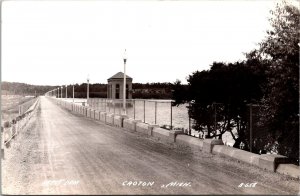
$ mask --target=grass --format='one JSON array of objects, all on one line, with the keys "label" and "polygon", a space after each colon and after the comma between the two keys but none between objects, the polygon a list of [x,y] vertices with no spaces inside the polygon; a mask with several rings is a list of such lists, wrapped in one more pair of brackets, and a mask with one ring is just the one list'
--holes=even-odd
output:
[{"label": "grass", "polygon": [[6,121],[10,121],[18,116],[19,112],[19,110],[18,106],[34,98],[30,97],[26,97],[21,95],[1,95],[1,124],[2,124]]}]

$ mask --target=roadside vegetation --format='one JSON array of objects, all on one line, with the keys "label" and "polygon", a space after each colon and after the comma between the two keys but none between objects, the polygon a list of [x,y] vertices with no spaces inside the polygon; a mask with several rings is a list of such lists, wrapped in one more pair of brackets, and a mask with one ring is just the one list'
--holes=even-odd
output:
[{"label": "roadside vegetation", "polygon": [[[148,83],[144,84],[140,83],[134,83],[132,84],[132,88],[133,90],[132,95],[134,99],[171,99],[172,95],[171,91],[172,89],[172,84],[170,83]],[[91,98],[107,98],[107,84],[106,84],[94,83],[96,84],[91,84],[89,85],[90,95]],[[77,98],[86,98],[86,95],[87,83],[83,83],[81,84],[75,84],[74,88],[75,88],[74,96]],[[70,98],[72,95],[72,88],[69,88],[67,93]],[[65,91],[63,91],[63,96],[65,96]]]},{"label": "roadside vegetation", "polygon": [[1,95],[1,121],[2,125],[5,121],[10,121],[18,116],[19,112],[19,105],[20,105],[34,98],[35,97],[28,97],[20,95],[15,95],[9,94],[11,95]]},{"label": "roadside vegetation", "polygon": [[[173,98],[175,101],[174,105],[178,105],[184,103],[190,103],[189,110],[190,117],[196,121],[192,127],[199,131],[207,130],[207,138],[216,137],[221,138],[225,132],[230,132],[235,142],[234,147],[249,150],[249,104],[255,104],[259,108],[256,113],[257,117],[256,126],[261,128],[260,133],[264,133],[254,143],[254,152],[273,152],[290,157],[299,164],[299,47],[300,27],[299,23],[300,13],[298,8],[286,2],[282,2],[276,6],[275,10],[270,11],[271,15],[270,20],[271,28],[266,33],[265,39],[259,44],[258,48],[251,51],[245,55],[246,60],[231,63],[219,62],[215,62],[211,65],[209,70],[196,71],[187,77],[188,85],[184,87],[178,79],[173,85]],[[215,112],[217,116],[211,115]]]},{"label": "roadside vegetation", "polygon": [[[140,83],[133,83],[133,93],[132,91],[133,98],[140,99],[171,99],[173,93],[171,92],[173,84],[171,83],[148,83],[144,84]],[[22,96],[29,95],[36,96],[43,95],[47,92],[51,90],[59,88],[61,86],[50,86],[32,85],[23,83],[11,82],[1,82],[2,95],[24,95]],[[89,84],[90,96],[92,98],[107,98],[107,84],[96,83],[92,84]],[[79,84],[78,83],[74,85],[75,90],[74,95],[77,98],[86,98],[87,83],[83,83]],[[68,86],[67,93],[68,97],[71,98],[73,94],[71,86]],[[65,98],[65,85],[62,93]]]}]

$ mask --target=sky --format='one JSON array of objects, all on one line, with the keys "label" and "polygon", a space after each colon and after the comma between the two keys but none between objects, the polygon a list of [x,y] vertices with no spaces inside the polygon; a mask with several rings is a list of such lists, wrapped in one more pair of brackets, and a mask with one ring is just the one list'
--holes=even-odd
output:
[{"label": "sky", "polygon": [[60,85],[85,82],[88,76],[91,83],[107,83],[107,79],[119,71],[124,71],[123,57],[125,48],[127,52],[126,74],[133,78],[133,83],[172,82],[178,79],[187,84],[186,78],[195,71],[207,70],[214,61],[233,62],[245,59],[244,53],[258,47],[258,43],[264,39],[270,26],[268,19],[271,15],[269,11],[275,7],[277,1],[254,1],[238,0],[216,1],[157,1],[153,0],[143,1],[5,1],[2,5],[2,42],[1,75],[2,81],[19,82],[38,85]]}]

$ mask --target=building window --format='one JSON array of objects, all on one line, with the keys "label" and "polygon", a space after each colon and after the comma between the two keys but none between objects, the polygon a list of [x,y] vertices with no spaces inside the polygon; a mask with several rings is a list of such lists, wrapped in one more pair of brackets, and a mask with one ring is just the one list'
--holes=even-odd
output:
[{"label": "building window", "polygon": [[112,99],[113,98],[112,95],[113,95],[112,92],[113,88],[112,90],[112,85],[110,85],[110,98]]},{"label": "building window", "polygon": [[107,88],[107,98],[108,98],[112,97],[110,95],[110,85],[108,83]]},{"label": "building window", "polygon": [[129,88],[127,83],[126,86],[126,99],[128,99],[129,95],[129,89],[127,88]]},{"label": "building window", "polygon": [[117,99],[121,98],[120,97],[120,85],[118,84],[116,84],[115,97]]}]

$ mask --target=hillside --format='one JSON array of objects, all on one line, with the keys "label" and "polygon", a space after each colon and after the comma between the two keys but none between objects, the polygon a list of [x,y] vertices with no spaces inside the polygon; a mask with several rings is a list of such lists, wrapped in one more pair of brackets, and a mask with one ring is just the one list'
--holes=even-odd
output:
[{"label": "hillside", "polygon": [[42,95],[48,91],[54,88],[56,88],[55,86],[51,86],[47,85],[48,86],[36,85],[32,85],[23,83],[13,82],[7,82],[3,81],[2,83],[1,81],[1,94],[4,95],[22,95],[27,96],[25,95],[30,95],[34,96],[36,92],[37,97],[38,95]]},{"label": "hillside", "polygon": [[[172,83],[148,83],[144,84],[138,83],[133,83],[133,98],[150,99],[170,99],[171,97]],[[37,95],[37,96],[45,94],[47,91],[60,87],[58,86],[54,86],[46,85],[48,86],[36,85],[32,85],[23,83],[13,82],[1,82],[1,95],[24,95],[22,96],[30,95]],[[107,85],[105,84],[95,83],[97,84],[90,84],[90,98],[107,98]],[[75,84],[75,97],[80,98],[86,98],[86,90],[87,86],[86,82],[81,84]],[[72,88],[68,87],[68,97],[71,97],[72,93]],[[63,90],[63,95],[65,98],[65,90]]]}]

